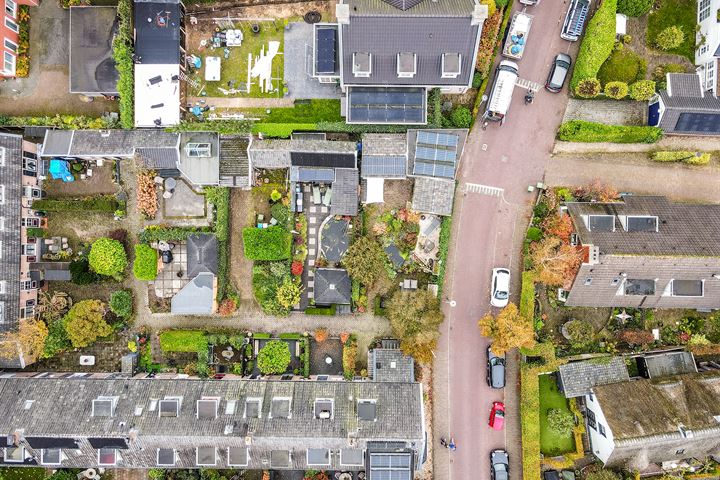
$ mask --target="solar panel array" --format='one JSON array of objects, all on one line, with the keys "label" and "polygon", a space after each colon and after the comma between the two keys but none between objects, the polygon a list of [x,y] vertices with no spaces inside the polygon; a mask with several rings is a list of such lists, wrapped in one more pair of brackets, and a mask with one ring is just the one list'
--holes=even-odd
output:
[{"label": "solar panel array", "polygon": [[423,123],[425,114],[425,90],[421,88],[369,88],[358,87],[350,89],[348,100],[349,106],[348,122],[396,123]]},{"label": "solar panel array", "polygon": [[446,178],[454,178],[457,165],[457,152],[459,140],[458,135],[424,131],[419,131],[417,135],[414,166],[413,173],[417,175],[421,175]]},{"label": "solar panel array", "polygon": [[328,168],[316,168],[292,167],[291,170],[290,180],[294,182],[333,182],[335,179],[335,173],[334,169]]},{"label": "solar panel array", "polygon": [[712,113],[681,113],[678,119],[674,130],[678,132],[694,132],[711,133],[715,134],[720,133],[720,114]]},{"label": "solar panel array", "polygon": [[374,156],[363,156],[361,166],[361,175],[364,177],[385,177],[390,178],[405,177],[406,173],[406,156],[378,155]]},{"label": "solar panel array", "polygon": [[318,28],[316,34],[316,73],[321,74],[330,74],[335,73],[336,67],[336,60],[337,56],[336,47],[336,37],[337,31],[333,28]]},{"label": "solar panel array", "polygon": [[411,480],[411,453],[370,453],[370,478],[374,480]]}]

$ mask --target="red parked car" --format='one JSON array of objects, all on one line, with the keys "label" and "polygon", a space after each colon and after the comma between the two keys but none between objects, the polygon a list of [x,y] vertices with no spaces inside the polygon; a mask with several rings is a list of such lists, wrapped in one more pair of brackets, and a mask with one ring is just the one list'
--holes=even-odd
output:
[{"label": "red parked car", "polygon": [[493,429],[498,430],[502,430],[504,425],[505,409],[503,402],[494,402],[490,413],[489,424]]}]

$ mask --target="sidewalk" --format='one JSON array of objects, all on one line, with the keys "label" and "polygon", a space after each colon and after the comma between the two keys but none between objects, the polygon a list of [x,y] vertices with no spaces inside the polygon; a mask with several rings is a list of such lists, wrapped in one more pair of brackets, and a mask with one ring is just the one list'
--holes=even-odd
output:
[{"label": "sidewalk", "polygon": [[656,143],[648,144],[587,143],[556,141],[553,152],[555,154],[608,153],[643,152],[647,152],[659,150],[670,150],[715,151],[720,151],[720,138],[716,137],[692,136],[679,136],[666,136]]}]

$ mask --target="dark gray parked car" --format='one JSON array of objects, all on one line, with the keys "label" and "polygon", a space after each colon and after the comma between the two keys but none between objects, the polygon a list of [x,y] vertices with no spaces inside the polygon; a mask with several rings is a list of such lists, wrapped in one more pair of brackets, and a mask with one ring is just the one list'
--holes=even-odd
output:
[{"label": "dark gray parked car", "polygon": [[572,62],[571,57],[564,53],[560,53],[555,58],[551,67],[545,87],[549,92],[557,93],[561,91],[568,75]]},{"label": "dark gray parked car", "polygon": [[488,347],[487,352],[487,382],[490,387],[497,389],[505,388],[505,356],[501,357],[496,355],[491,351],[491,347]]},{"label": "dark gray parked car", "polygon": [[491,478],[494,480],[509,480],[509,458],[508,453],[504,450],[499,449],[491,451]]}]

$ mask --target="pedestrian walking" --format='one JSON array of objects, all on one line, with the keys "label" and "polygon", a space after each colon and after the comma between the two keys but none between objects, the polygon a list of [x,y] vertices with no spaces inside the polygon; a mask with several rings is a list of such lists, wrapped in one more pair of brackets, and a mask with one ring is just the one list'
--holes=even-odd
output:
[{"label": "pedestrian walking", "polygon": [[440,443],[443,447],[448,448],[448,444],[445,438],[443,437],[440,438]]},{"label": "pedestrian walking", "polygon": [[456,444],[455,446],[454,438],[451,437],[450,441],[448,445],[448,447],[451,451],[455,451],[456,449]]}]

